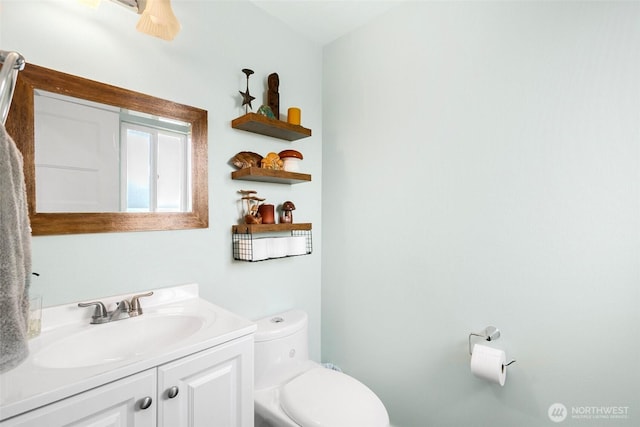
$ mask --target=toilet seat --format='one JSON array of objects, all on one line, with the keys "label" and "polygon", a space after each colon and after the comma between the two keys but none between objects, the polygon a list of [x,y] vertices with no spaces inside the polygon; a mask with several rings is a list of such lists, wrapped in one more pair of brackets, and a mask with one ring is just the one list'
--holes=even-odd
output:
[{"label": "toilet seat", "polygon": [[291,380],[281,388],[280,399],[280,405],[282,409],[290,418],[303,427],[319,427],[323,426],[340,427],[387,427],[389,423],[388,415],[380,399],[366,386],[350,376],[325,368],[319,367],[310,370]]}]

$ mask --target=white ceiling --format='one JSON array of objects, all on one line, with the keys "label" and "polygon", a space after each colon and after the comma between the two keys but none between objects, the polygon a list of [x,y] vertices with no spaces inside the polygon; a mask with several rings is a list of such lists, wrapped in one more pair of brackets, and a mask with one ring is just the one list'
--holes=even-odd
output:
[{"label": "white ceiling", "polygon": [[296,32],[309,39],[321,45],[327,44],[357,28],[399,4],[402,0],[250,0],[259,8],[282,21]]}]

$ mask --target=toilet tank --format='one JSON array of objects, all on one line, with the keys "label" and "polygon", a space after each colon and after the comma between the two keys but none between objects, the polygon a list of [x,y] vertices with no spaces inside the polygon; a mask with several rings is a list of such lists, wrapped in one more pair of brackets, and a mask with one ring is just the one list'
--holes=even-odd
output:
[{"label": "toilet tank", "polygon": [[286,312],[270,316],[256,321],[257,325],[257,330],[255,334],[255,389],[257,390],[282,384],[308,368],[308,317],[305,311],[299,310],[291,310]]}]

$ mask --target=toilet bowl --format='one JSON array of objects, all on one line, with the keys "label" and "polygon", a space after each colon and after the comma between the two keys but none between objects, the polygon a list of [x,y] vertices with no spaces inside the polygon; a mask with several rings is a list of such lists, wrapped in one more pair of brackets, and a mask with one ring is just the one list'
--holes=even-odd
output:
[{"label": "toilet bowl", "polygon": [[373,391],[353,377],[324,367],[308,358],[308,318],[306,312],[299,310],[292,310],[287,312],[268,317],[257,321],[258,328],[255,337],[255,389],[254,393],[255,427],[389,427],[389,417],[383,404]]}]

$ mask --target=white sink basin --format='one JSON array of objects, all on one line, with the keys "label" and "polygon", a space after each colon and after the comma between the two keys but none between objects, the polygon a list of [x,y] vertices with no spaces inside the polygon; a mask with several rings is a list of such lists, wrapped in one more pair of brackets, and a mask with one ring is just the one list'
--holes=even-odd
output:
[{"label": "white sink basin", "polygon": [[40,349],[33,357],[34,364],[46,368],[74,368],[100,365],[137,357],[146,354],[153,353],[185,340],[200,330],[205,323],[205,319],[197,315],[183,314],[168,314],[154,315],[145,314],[141,316],[124,319],[105,324],[89,325],[81,331],[72,334]]}]

